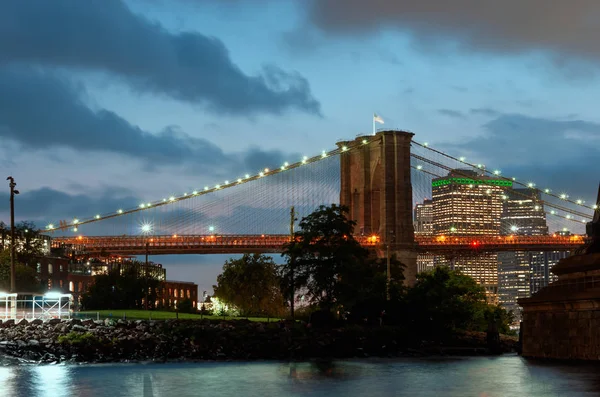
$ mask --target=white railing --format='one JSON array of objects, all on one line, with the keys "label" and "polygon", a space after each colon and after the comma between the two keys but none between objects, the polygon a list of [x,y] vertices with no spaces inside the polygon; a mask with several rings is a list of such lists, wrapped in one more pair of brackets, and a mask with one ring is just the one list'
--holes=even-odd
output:
[{"label": "white railing", "polygon": [[60,319],[71,318],[71,309],[73,301],[73,295],[54,292],[49,292],[45,294],[28,294],[6,293],[0,292],[0,319],[4,320],[15,319],[13,320],[25,319],[29,320],[42,319],[42,320],[55,318]]}]

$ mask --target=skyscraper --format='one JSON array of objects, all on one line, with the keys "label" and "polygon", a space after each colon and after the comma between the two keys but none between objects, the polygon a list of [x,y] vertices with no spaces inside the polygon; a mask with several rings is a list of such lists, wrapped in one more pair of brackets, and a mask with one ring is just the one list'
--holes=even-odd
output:
[{"label": "skyscraper", "polygon": [[548,235],[548,228],[545,215],[543,202],[539,191],[531,189],[510,189],[505,194],[506,199],[504,202],[501,220],[501,234],[506,235],[524,235],[528,236],[539,235]]},{"label": "skyscraper", "polygon": [[568,257],[570,253],[562,251],[553,251],[551,252],[540,252],[532,253],[530,263],[530,294],[533,294],[557,279],[557,276],[551,273],[551,268],[561,260]]},{"label": "skyscraper", "polygon": [[[499,303],[505,308],[514,312],[516,321],[520,321],[520,308],[517,302],[518,298],[526,298],[555,279],[550,272],[551,267],[569,254],[565,252],[518,252],[502,252],[498,254],[498,285]],[[526,236],[547,235],[548,231],[543,202],[539,191],[530,189],[512,189],[506,192],[501,221],[501,232],[505,235],[522,235]]]},{"label": "skyscraper", "polygon": [[420,203],[416,204],[414,211],[414,227],[416,235],[433,235],[433,201],[427,199]]},{"label": "skyscraper", "polygon": [[[457,169],[451,171],[447,177],[437,178],[432,181],[433,221],[433,235],[487,236],[499,235],[501,227],[500,222],[503,206],[504,189],[512,186],[512,182],[506,179],[489,177],[471,169]],[[463,256],[456,258],[446,258],[445,262],[452,268],[472,277],[485,288],[490,303],[498,303],[498,285],[497,254],[491,253],[483,253],[467,256]]]},{"label": "skyscraper", "polygon": [[449,234],[466,236],[473,235],[500,235],[500,219],[502,212],[502,198],[506,187],[513,186],[511,181],[484,176],[473,170],[456,169],[451,171],[447,177],[437,178],[432,181],[433,213],[433,231],[435,235]]}]

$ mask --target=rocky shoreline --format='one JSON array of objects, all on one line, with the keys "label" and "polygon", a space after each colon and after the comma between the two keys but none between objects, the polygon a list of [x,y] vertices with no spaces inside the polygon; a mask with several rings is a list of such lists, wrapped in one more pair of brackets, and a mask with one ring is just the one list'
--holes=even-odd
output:
[{"label": "rocky shoreline", "polygon": [[[333,329],[316,329],[297,324],[292,327],[288,324],[251,322],[244,320],[221,321],[215,320],[76,320],[51,319],[46,321],[8,320],[0,323],[0,356],[15,358],[22,362],[39,363],[63,363],[156,362],[179,361],[226,360],[286,360],[331,359],[377,357],[408,357],[451,355],[482,355],[491,354],[487,348],[486,333],[461,333],[437,342],[425,341],[410,335],[405,329],[394,327],[347,326]],[[501,352],[514,352],[517,344],[516,338],[502,337],[500,345]]]}]

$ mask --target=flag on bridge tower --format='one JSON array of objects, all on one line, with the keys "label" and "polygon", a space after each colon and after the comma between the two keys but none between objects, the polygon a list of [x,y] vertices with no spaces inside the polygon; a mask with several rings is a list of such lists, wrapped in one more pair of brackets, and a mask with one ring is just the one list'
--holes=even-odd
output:
[{"label": "flag on bridge tower", "polygon": [[384,124],[384,121],[378,114],[374,113],[373,116],[373,135],[375,135],[376,131],[375,123],[378,122],[376,123]]}]

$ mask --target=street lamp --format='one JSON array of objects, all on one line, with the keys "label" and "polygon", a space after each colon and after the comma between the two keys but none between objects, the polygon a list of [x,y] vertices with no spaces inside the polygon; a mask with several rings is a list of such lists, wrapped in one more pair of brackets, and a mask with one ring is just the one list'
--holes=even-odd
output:
[{"label": "street lamp", "polygon": [[15,250],[16,246],[15,239],[14,209],[14,196],[20,193],[15,188],[17,184],[16,184],[13,177],[10,176],[6,178],[9,182],[10,192],[10,206],[11,228],[11,243],[10,262],[11,260],[10,269],[10,275],[11,281],[10,292],[14,293],[16,289],[15,270]]}]

